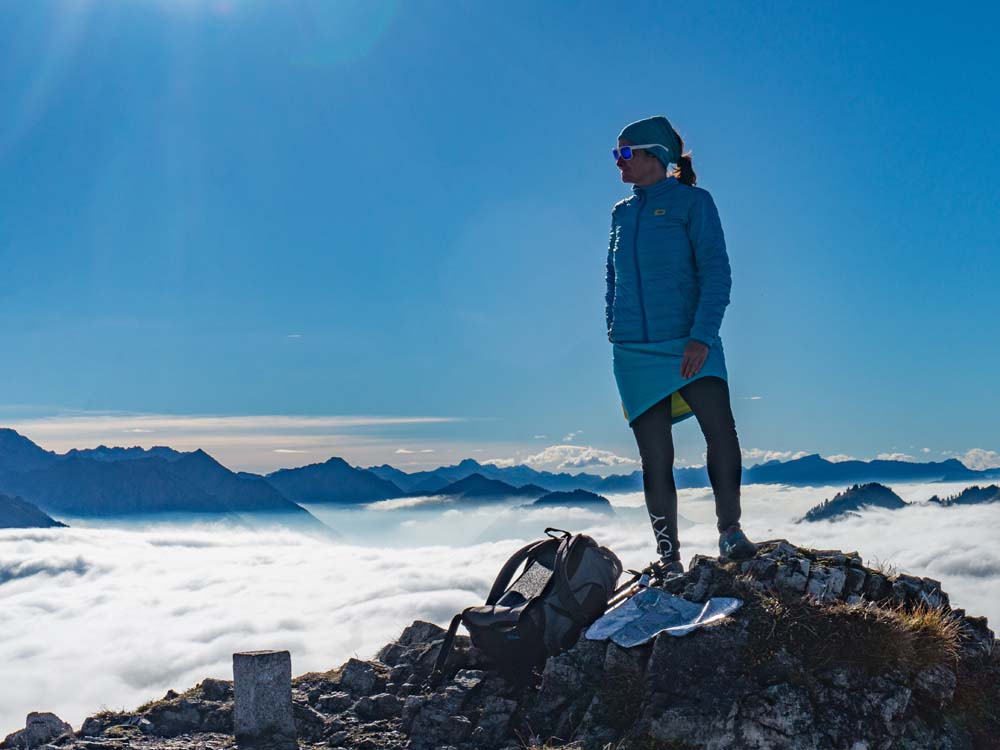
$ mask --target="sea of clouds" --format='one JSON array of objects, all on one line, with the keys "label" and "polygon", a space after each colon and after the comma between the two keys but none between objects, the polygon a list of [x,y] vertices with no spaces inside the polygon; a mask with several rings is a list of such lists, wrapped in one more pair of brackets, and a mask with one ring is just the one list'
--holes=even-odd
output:
[{"label": "sea of clouds", "polygon": [[[340,510],[311,506],[311,512],[342,534],[343,542],[284,530],[255,531],[218,524],[134,524],[127,527],[89,523],[60,529],[0,530],[0,737],[23,726],[28,711],[53,711],[77,729],[84,718],[102,709],[131,709],[172,689],[181,691],[208,677],[231,679],[233,652],[263,649],[289,649],[294,675],[338,666],[350,657],[368,658],[416,618],[445,625],[457,610],[482,602],[500,565],[522,543],[539,537],[548,524],[588,533],[615,551],[626,567],[639,567],[652,559],[654,547],[640,492],[610,497],[617,510],[614,519],[596,512],[464,506],[460,502],[411,507],[377,504],[365,510]],[[1000,621],[1000,559],[994,532],[1000,522],[1000,504],[950,508],[916,506],[897,511],[871,510],[858,519],[797,525],[794,520],[844,487],[799,488],[776,485],[747,485],[742,488],[743,527],[754,542],[783,537],[801,546],[858,551],[867,563],[888,562],[903,572],[939,579],[957,607]],[[686,564],[695,553],[717,555],[714,504],[710,489],[680,490],[681,553]],[[907,502],[960,492],[964,484],[906,484],[893,487]]]}]

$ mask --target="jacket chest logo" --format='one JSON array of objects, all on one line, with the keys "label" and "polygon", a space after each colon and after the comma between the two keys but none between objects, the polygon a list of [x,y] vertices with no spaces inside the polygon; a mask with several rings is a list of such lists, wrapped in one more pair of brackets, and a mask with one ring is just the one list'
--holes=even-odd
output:
[{"label": "jacket chest logo", "polygon": [[654,210],[654,215],[657,216],[661,216],[666,214],[666,210],[661,208],[659,208]]}]

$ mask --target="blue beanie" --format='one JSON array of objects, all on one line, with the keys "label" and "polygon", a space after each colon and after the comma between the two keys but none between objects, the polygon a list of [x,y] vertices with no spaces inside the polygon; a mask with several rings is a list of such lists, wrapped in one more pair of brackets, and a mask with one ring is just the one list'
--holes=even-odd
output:
[{"label": "blue beanie", "polygon": [[669,121],[664,116],[655,116],[631,123],[622,130],[617,138],[629,140],[634,144],[661,144],[664,148],[646,149],[659,159],[665,168],[671,163],[677,163],[681,155],[681,148],[679,140]]}]

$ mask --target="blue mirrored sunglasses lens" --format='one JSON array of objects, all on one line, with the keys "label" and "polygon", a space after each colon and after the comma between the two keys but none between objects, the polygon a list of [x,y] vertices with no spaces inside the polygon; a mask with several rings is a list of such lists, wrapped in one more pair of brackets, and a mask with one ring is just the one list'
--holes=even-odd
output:
[{"label": "blue mirrored sunglasses lens", "polygon": [[621,150],[622,157],[626,160],[632,159],[632,151],[631,147],[623,147]]},{"label": "blue mirrored sunglasses lens", "polygon": [[632,158],[632,149],[629,147],[622,147],[621,149],[615,148],[612,150],[615,161],[620,159],[629,160]]}]

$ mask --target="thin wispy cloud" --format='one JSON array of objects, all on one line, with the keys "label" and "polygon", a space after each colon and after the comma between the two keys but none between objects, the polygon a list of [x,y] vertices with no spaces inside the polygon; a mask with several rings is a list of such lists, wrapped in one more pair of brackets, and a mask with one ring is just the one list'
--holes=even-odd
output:
[{"label": "thin wispy cloud", "polygon": [[464,418],[431,416],[403,417],[369,415],[359,416],[324,416],[254,415],[236,416],[133,414],[107,413],[42,417],[37,419],[7,422],[7,426],[26,434],[30,432],[41,437],[64,437],[102,432],[108,434],[133,429],[159,430],[164,432],[213,433],[222,431],[236,433],[266,430],[308,430],[457,422]]},{"label": "thin wispy cloud", "polygon": [[805,451],[781,451],[762,449],[757,448],[749,449],[744,448],[741,452],[744,460],[753,461],[758,461],[762,463],[776,459],[784,461],[800,458],[809,454]]},{"label": "thin wispy cloud", "polygon": [[620,456],[612,452],[587,446],[569,445],[552,445],[539,452],[528,456],[522,459],[519,455],[513,458],[500,458],[492,459],[482,462],[493,464],[501,468],[524,464],[537,470],[562,471],[574,469],[579,470],[589,467],[612,467],[619,466],[630,467],[638,464],[638,460]]},{"label": "thin wispy cloud", "polygon": [[70,412],[27,419],[15,419],[0,423],[21,433],[45,449],[62,453],[74,448],[90,448],[101,445],[150,448],[156,445],[166,445],[180,451],[205,450],[229,468],[236,470],[266,472],[285,467],[280,461],[282,456],[305,454],[328,457],[339,456],[356,465],[382,464],[399,442],[399,438],[378,433],[406,428],[432,427],[467,421],[461,417],[358,415],[241,415],[175,415],[109,412]]},{"label": "thin wispy cloud", "polygon": [[900,452],[896,452],[892,453],[881,453],[876,456],[877,460],[889,460],[909,462],[917,462],[916,458],[908,454]]}]

